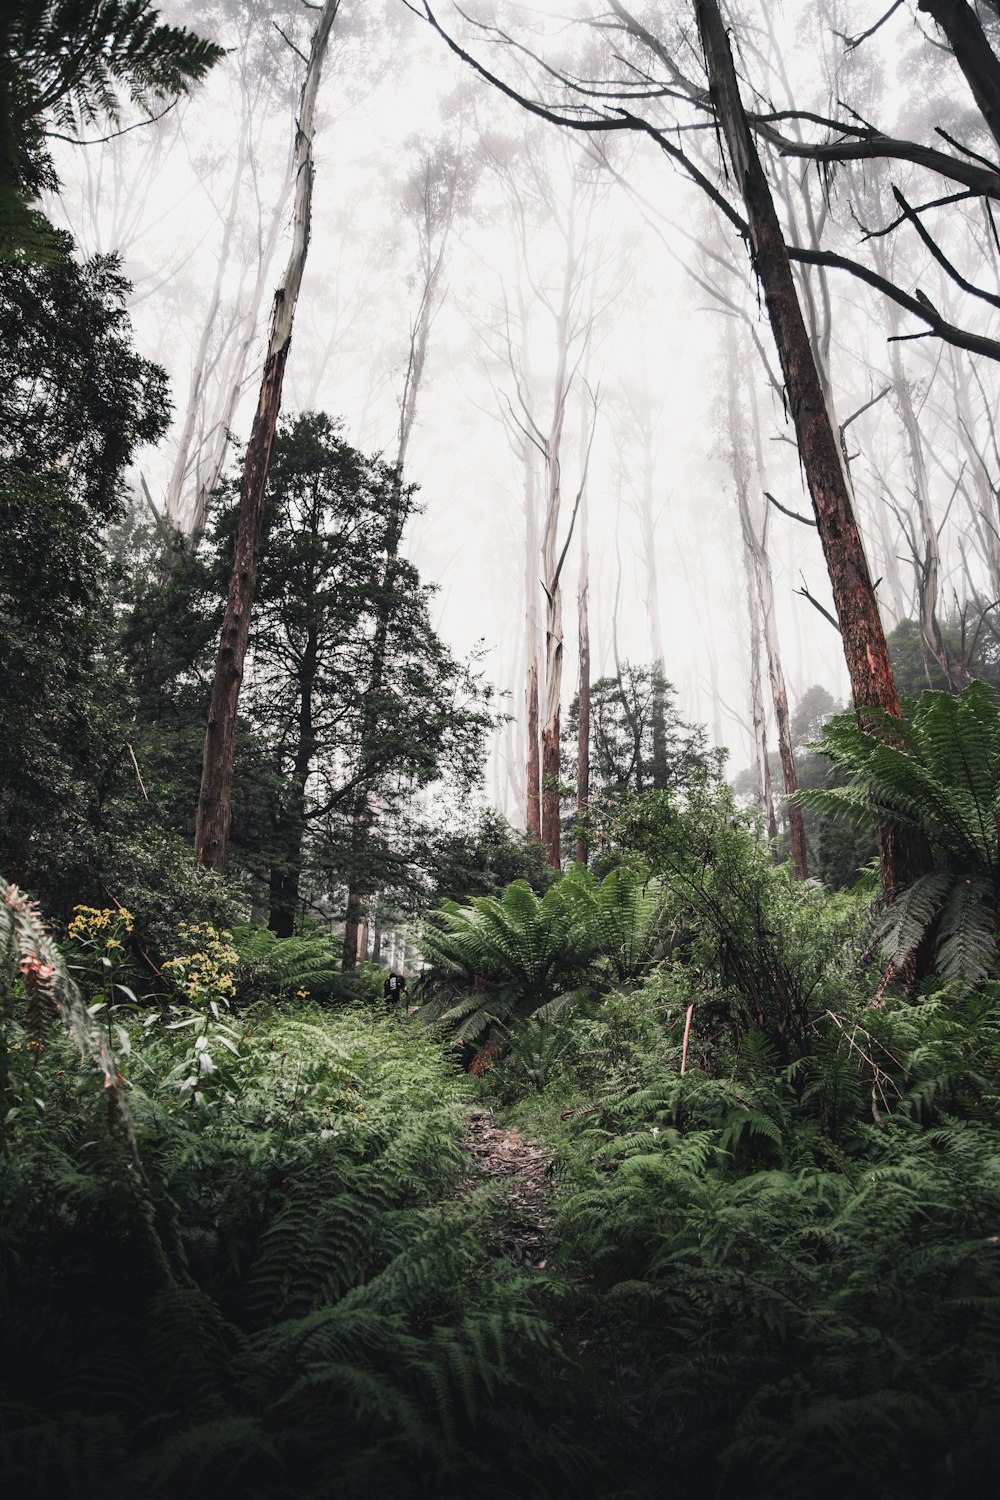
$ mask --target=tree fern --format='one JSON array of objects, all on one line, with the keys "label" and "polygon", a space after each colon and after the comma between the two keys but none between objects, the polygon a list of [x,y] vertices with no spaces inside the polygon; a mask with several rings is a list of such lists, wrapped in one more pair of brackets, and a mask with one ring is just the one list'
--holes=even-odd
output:
[{"label": "tree fern", "polygon": [[650,967],[665,923],[666,902],[662,887],[642,867],[625,865],[598,882],[587,870],[576,866],[539,897],[524,880],[511,883],[500,898],[483,896],[464,908],[448,902],[428,916],[421,942],[429,967],[421,981],[421,992],[428,996],[423,1017],[443,1021],[468,1040],[475,1040],[497,1024],[507,1025],[530,1015],[554,1018],[553,1001],[606,972],[624,982]]},{"label": "tree fern", "polygon": [[899,967],[928,938],[935,949],[939,973],[967,985],[977,985],[996,970],[996,913],[1000,890],[998,831],[1000,812],[1000,710],[986,685],[974,681],[959,697],[927,690],[916,704],[907,703],[903,722],[874,713],[863,730],[853,715],[840,715],[825,726],[817,748],[848,774],[846,786],[804,791],[797,795],[802,804],[834,816],[841,814],[920,833],[928,840],[937,868],[894,898],[874,929],[889,961]]}]

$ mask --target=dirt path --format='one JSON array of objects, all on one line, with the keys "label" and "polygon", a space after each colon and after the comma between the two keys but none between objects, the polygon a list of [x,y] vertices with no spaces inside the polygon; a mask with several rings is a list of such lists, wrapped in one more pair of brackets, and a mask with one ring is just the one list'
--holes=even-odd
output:
[{"label": "dirt path", "polygon": [[470,1158],[470,1170],[459,1185],[456,1196],[462,1196],[487,1181],[503,1187],[503,1209],[497,1217],[498,1251],[526,1269],[545,1270],[547,1263],[551,1218],[549,1210],[551,1155],[528,1142],[520,1133],[497,1125],[490,1110],[474,1109],[466,1117],[466,1131],[461,1141]]}]

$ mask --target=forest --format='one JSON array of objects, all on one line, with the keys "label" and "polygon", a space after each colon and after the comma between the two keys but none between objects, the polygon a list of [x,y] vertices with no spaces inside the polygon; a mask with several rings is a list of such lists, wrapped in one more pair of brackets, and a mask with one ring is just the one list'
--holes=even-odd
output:
[{"label": "forest", "polygon": [[1000,1494],[1000,239],[1000,0],[6,0],[0,32],[0,1483],[21,1500],[432,1500],[975,1500]]}]

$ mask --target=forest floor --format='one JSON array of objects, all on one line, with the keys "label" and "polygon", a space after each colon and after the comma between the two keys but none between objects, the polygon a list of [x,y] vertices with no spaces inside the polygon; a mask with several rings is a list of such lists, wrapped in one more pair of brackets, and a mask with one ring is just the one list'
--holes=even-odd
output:
[{"label": "forest floor", "polygon": [[531,1143],[517,1130],[498,1125],[491,1110],[478,1108],[468,1111],[462,1145],[469,1158],[469,1166],[456,1188],[455,1196],[460,1198],[485,1185],[495,1185],[499,1190],[500,1202],[494,1220],[496,1237],[494,1249],[525,1269],[545,1270],[548,1264],[552,1221],[550,1211],[552,1151]]},{"label": "forest floor", "polygon": [[629,1452],[646,1416],[648,1377],[620,1343],[613,1321],[604,1316],[592,1293],[593,1274],[580,1264],[559,1265],[554,1217],[554,1180],[557,1151],[553,1145],[529,1141],[517,1127],[504,1125],[489,1107],[476,1107],[467,1113],[462,1145],[470,1161],[453,1194],[457,1200],[483,1187],[496,1191],[497,1205],[489,1220],[489,1252],[506,1257],[528,1273],[552,1272],[551,1293],[561,1280],[563,1293],[545,1301],[547,1315],[560,1335],[570,1363],[566,1373],[564,1436],[584,1444],[596,1421],[606,1436],[617,1466],[622,1462],[618,1446]]}]

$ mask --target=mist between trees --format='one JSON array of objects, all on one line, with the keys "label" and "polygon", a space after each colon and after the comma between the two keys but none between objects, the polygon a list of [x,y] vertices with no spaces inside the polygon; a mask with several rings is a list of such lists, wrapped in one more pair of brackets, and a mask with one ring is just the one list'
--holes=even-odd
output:
[{"label": "mist between trees", "polygon": [[[863,5],[823,5],[795,14],[696,3],[572,12],[436,12],[430,5],[356,9],[185,6],[186,31],[117,38],[118,60],[59,74],[59,7],[10,22],[16,58],[8,86],[23,156],[9,176],[12,255],[38,267],[58,265],[55,222],[71,226],[77,257],[118,255],[138,352],[168,364],[175,394],[118,453],[118,501],[94,514],[100,525],[124,515],[182,558],[210,531],[235,465],[244,464],[236,548],[204,750],[197,842],[199,863],[226,869],[241,685],[258,698],[270,680],[252,620],[265,523],[264,496],[279,413],[317,412],[386,465],[385,533],[367,539],[383,562],[366,666],[355,665],[364,706],[353,751],[338,750],[335,795],[318,763],[304,688],[290,808],[272,806],[274,826],[313,820],[352,797],[348,891],[345,963],[362,950],[379,865],[408,859],[370,848],[374,828],[392,824],[395,794],[376,811],[387,724],[379,717],[393,600],[411,595],[416,570],[439,588],[427,623],[477,663],[483,705],[493,696],[486,793],[558,868],[572,826],[576,859],[589,858],[590,682],[618,679],[623,720],[636,671],[655,684],[649,712],[660,766],[667,698],[717,746],[759,804],[777,854],[787,839],[800,878],[810,873],[791,720],[809,693],[899,714],[887,634],[910,690],[988,675],[1000,636],[994,411],[997,305],[983,267],[996,267],[994,7],[921,3],[869,18]],[[879,834],[883,882],[889,890],[922,871],[927,851]],[[35,318],[54,296],[37,269]],[[576,752],[565,743],[568,705],[575,698]],[[260,341],[269,304],[272,336],[262,367]],[[163,427],[156,450],[133,445]],[[411,799],[435,771],[408,781]],[[904,666],[915,640],[921,671]]]}]

